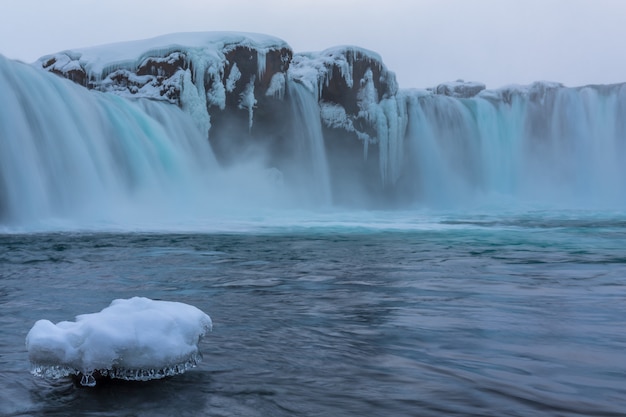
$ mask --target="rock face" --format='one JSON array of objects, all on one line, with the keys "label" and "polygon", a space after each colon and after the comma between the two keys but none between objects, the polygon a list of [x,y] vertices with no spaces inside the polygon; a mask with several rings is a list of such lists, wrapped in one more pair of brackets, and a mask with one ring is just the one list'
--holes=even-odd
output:
[{"label": "rock face", "polygon": [[119,68],[105,74],[103,78],[96,74],[89,74],[84,62],[81,62],[81,54],[70,52],[62,52],[46,58],[39,61],[42,68],[71,80],[87,88],[129,96],[146,97],[165,100],[175,103],[179,103],[180,97],[180,82],[181,72],[189,68],[189,64],[183,51],[176,51],[162,57],[149,57],[136,65],[129,65],[125,68]]},{"label": "rock face", "polygon": [[263,147],[279,148],[282,144],[276,142],[285,128],[281,126],[281,119],[287,110],[284,100],[286,90],[287,74],[293,53],[289,47],[276,48],[261,52],[257,49],[245,46],[238,46],[224,54],[223,71],[219,77],[212,77],[205,87],[209,98],[208,112],[211,118],[211,130],[209,136],[214,150],[222,163],[228,164],[234,161],[249,148],[255,146],[257,141],[263,141]]},{"label": "rock face", "polygon": [[292,54],[290,47],[282,40],[264,35],[216,32],[218,33],[186,33],[169,35],[148,40],[109,45],[82,50],[66,51],[43,57],[35,64],[44,69],[67,78],[90,89],[108,92],[131,98],[136,97],[165,100],[191,111],[197,118],[201,105],[207,114],[204,128],[210,128],[210,109],[242,108],[252,112],[254,105],[254,95],[266,94],[272,85],[276,73],[284,79]]}]

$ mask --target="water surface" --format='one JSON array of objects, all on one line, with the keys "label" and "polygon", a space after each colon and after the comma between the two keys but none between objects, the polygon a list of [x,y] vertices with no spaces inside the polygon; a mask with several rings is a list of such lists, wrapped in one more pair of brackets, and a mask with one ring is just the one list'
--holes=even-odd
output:
[{"label": "water surface", "polygon": [[[626,414],[626,218],[620,213],[535,213],[512,215],[441,215],[428,222],[407,219],[371,222],[313,222],[229,232],[86,232],[6,233],[0,236],[0,415],[169,416],[377,416],[620,416]],[[197,306],[212,316],[215,329],[200,344],[204,359],[200,366],[179,377],[145,383],[102,384],[94,389],[78,388],[69,380],[48,381],[31,376],[23,338],[37,319],[71,320],[78,314],[100,311],[114,299],[134,296],[184,302]]]}]

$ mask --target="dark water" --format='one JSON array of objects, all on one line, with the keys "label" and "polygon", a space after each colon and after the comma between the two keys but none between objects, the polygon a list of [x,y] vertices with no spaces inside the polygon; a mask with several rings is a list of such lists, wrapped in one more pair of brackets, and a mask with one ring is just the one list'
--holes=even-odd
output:
[{"label": "dark water", "polygon": [[[17,416],[401,416],[626,416],[626,216],[577,217],[532,215],[505,217],[450,217],[437,220],[433,227],[393,230],[388,228],[300,227],[241,233],[53,233],[0,235],[0,415]],[[138,295],[193,304],[211,315],[215,330],[200,344],[205,357],[200,366],[179,377],[146,383],[103,384],[93,389],[78,388],[68,380],[48,381],[31,376],[23,338],[37,319],[71,320],[78,314],[100,311],[114,299]]]}]

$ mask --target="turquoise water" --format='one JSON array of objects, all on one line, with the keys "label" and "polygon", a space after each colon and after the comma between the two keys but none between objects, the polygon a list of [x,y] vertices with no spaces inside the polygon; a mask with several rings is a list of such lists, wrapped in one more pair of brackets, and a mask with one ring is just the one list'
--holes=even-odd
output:
[{"label": "turquoise water", "polygon": [[[150,231],[104,230],[1,234],[0,242],[0,415],[168,416],[172,415],[249,416],[393,415],[398,416],[612,416],[626,415],[626,212],[534,211],[508,214],[402,213],[370,212],[320,215],[307,220],[258,218],[214,228]],[[69,380],[48,381],[31,376],[23,338],[37,319],[71,320],[78,314],[100,311],[114,299],[137,295],[191,304],[212,315],[215,330],[199,344],[205,358],[200,366],[178,377],[146,383],[110,383],[91,389],[79,388]]]}]

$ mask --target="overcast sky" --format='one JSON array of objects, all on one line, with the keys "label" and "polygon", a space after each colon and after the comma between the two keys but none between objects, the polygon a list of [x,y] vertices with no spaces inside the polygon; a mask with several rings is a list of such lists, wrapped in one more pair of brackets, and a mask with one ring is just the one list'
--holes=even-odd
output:
[{"label": "overcast sky", "polygon": [[0,0],[0,53],[9,58],[31,62],[43,55],[61,50],[150,37],[174,32],[227,30],[265,33],[285,39],[296,52],[322,50],[331,46],[353,44],[378,52],[390,70],[394,71],[402,88],[433,86],[440,82],[461,79],[485,82],[490,89],[513,83],[526,84],[538,80],[559,81],[570,86],[594,83],[626,82],[626,0],[216,0]]}]

